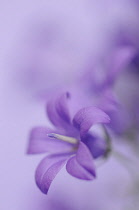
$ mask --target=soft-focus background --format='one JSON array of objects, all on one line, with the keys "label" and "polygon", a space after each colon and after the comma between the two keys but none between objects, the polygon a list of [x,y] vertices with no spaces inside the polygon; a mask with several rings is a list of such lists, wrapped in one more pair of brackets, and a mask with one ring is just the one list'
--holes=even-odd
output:
[{"label": "soft-focus background", "polygon": [[[131,0],[73,0],[29,1],[25,0],[15,1],[0,1],[0,95],[1,100],[0,107],[0,205],[0,209],[5,210],[53,210],[57,209],[66,210],[125,210],[138,209],[138,205],[136,196],[133,197],[132,188],[132,179],[124,168],[114,158],[110,158],[98,171],[98,178],[92,182],[85,182],[72,177],[63,169],[57,176],[52,185],[48,195],[43,195],[35,185],[34,176],[35,169],[42,156],[27,156],[26,151],[29,129],[36,125],[44,125],[48,123],[45,114],[45,105],[48,93],[52,92],[59,88],[68,87],[84,74],[89,65],[92,69],[93,66],[106,56],[109,60],[113,47],[124,39],[138,50],[139,45],[138,41],[139,29],[139,1]],[[100,68],[99,79],[101,80],[101,72],[104,70]]]}]

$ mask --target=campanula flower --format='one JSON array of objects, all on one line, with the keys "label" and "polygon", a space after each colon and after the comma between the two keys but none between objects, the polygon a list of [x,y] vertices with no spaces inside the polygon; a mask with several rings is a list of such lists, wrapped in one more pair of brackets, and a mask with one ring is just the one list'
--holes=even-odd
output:
[{"label": "campanula flower", "polygon": [[[40,127],[33,128],[30,134],[28,149],[28,154],[49,153],[40,163],[36,170],[35,179],[36,179],[36,183],[42,192],[46,194],[52,182],[56,175],[62,167],[66,164],[66,169],[68,173],[77,178],[85,180],[93,180],[96,176],[95,166],[94,162],[94,158],[104,155],[106,148],[101,142],[101,138],[97,138],[89,132],[90,128],[95,124],[100,123],[109,123],[110,120],[108,115],[100,109],[92,106],[80,109],[73,117],[73,119],[71,118],[70,111],[68,105],[68,100],[70,97],[70,93],[64,93],[58,97],[50,100],[47,104],[47,113],[48,117],[52,124],[53,124],[54,128]],[[97,142],[100,141],[100,143]]]},{"label": "campanula flower", "polygon": [[101,56],[93,64],[92,60],[87,64],[85,73],[77,85],[76,89],[77,95],[82,95],[80,102],[78,105],[79,107],[81,102],[85,106],[92,105],[98,107],[110,116],[111,120],[108,126],[116,135],[123,134],[129,128],[131,120],[130,119],[129,113],[124,104],[119,97],[122,93],[123,87],[122,87],[124,83],[120,84],[120,90],[121,94],[119,94],[117,90],[118,90],[119,84],[116,83],[120,83],[122,75],[125,75],[126,70],[133,59],[136,53],[136,49],[130,44],[121,44],[115,43],[115,45],[110,47],[109,51],[105,55]]}]

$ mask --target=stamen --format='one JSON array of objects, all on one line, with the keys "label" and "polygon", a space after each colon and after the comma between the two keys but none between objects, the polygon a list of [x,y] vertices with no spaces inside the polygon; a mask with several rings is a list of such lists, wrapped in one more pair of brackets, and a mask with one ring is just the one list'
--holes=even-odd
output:
[{"label": "stamen", "polygon": [[77,144],[78,142],[79,141],[75,138],[62,135],[53,133],[49,133],[51,134],[47,134],[48,137],[61,140],[72,144]]}]

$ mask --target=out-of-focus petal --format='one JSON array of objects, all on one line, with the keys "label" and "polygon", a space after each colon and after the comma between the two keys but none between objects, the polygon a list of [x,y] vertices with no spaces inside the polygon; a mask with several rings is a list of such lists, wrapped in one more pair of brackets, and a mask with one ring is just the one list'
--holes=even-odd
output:
[{"label": "out-of-focus petal", "polygon": [[121,75],[128,66],[134,57],[136,53],[136,48],[130,45],[121,45],[120,43],[120,46],[111,46],[113,47],[109,49],[108,53],[105,53],[102,57],[100,56],[98,60],[96,60],[93,64],[92,60],[87,64],[87,68],[85,69],[88,69],[85,73],[82,78],[83,84],[85,87],[86,88],[95,94],[97,94],[99,93],[100,95],[106,90],[109,88],[112,88],[115,83],[120,75]]},{"label": "out-of-focus petal", "polygon": [[109,128],[111,128],[115,133],[116,134],[120,135],[124,133],[127,129],[129,129],[131,123],[131,119],[130,118],[129,113],[127,113],[125,109],[124,110],[122,106],[120,107],[118,107],[120,108],[114,111],[115,110],[111,110],[107,111],[107,115],[108,113],[111,119],[111,123],[109,124]]},{"label": "out-of-focus petal", "polygon": [[57,139],[53,139],[48,137],[47,134],[54,133],[55,131],[51,129],[44,127],[36,127],[31,130],[29,138],[29,144],[27,149],[27,153],[30,154],[44,153],[46,152],[53,153],[57,153],[72,152],[72,145],[65,142],[63,142]]},{"label": "out-of-focus petal", "polygon": [[68,105],[68,101],[66,101],[70,98],[70,94],[71,93],[67,92],[63,94],[56,100],[56,104],[55,107],[56,105],[56,110],[59,115],[62,119],[68,123],[70,123],[70,115]]},{"label": "out-of-focus petal", "polygon": [[105,82],[109,84],[112,84],[117,78],[121,72],[125,70],[125,67],[127,67],[135,55],[136,51],[134,47],[130,46],[121,46],[115,50],[112,55],[112,59],[110,59],[110,64],[109,66],[107,78]]},{"label": "out-of-focus petal", "polygon": [[80,141],[79,147],[77,151],[76,155],[69,159],[67,163],[66,168],[68,172],[69,173],[73,176],[79,178],[79,179],[90,180],[94,179],[96,175],[95,170],[95,168],[92,155],[91,154],[87,147],[81,142]]},{"label": "out-of-focus petal", "polygon": [[98,107],[101,109],[109,115],[111,120],[109,124],[109,127],[117,134],[122,134],[130,125],[131,120],[130,119],[129,114],[124,107],[116,97],[111,90],[107,90],[104,94],[100,101],[99,102]]},{"label": "out-of-focus petal", "polygon": [[67,156],[60,156],[54,155],[56,156],[48,156],[43,159],[40,163],[36,170],[35,178],[36,182],[37,185],[44,194],[48,194],[47,193],[52,182],[55,177],[60,170],[64,165],[67,159]]},{"label": "out-of-focus petal", "polygon": [[65,93],[61,95],[55,99],[51,99],[47,104],[47,114],[50,120],[53,124],[54,125],[57,127],[64,128],[62,127],[66,128],[70,123],[70,116],[68,106],[69,93]]},{"label": "out-of-focus petal", "polygon": [[85,134],[86,136],[86,134],[91,127],[92,126],[95,124],[100,123],[108,123],[110,122],[110,118],[109,117],[105,112],[98,108],[91,106],[92,107],[87,107],[82,109],[78,111],[73,120],[73,123],[76,128],[80,130],[81,139]]}]

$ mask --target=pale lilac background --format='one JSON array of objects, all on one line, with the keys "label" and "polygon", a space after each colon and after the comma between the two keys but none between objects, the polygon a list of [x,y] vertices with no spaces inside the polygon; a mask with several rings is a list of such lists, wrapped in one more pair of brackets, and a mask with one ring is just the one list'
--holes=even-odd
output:
[{"label": "pale lilac background", "polygon": [[[26,156],[25,151],[26,151],[28,132],[32,126],[41,124],[44,125],[48,123],[45,117],[45,107],[44,102],[37,101],[35,96],[41,91],[47,90],[66,82],[73,82],[84,68],[88,59],[91,55],[98,56],[106,51],[111,43],[109,42],[116,33],[116,31],[124,25],[129,30],[136,30],[137,20],[137,8],[132,1],[113,0],[99,1],[84,0],[66,1],[32,1],[0,1],[0,27],[1,31],[0,36],[0,96],[1,100],[0,113],[0,209],[5,210],[11,209],[12,210],[39,210],[52,210],[57,209],[58,204],[69,206],[69,209],[81,210],[86,209],[90,210],[94,208],[96,210],[123,209],[125,194],[129,177],[126,171],[113,160],[109,160],[107,164],[98,170],[98,180],[88,183],[76,179],[67,174],[64,169],[58,175],[53,183],[48,196],[44,195],[39,191],[34,182],[34,170],[42,156]],[[44,19],[51,23],[58,23],[59,37],[57,41],[54,36],[52,43],[55,41],[56,45],[51,44],[48,49],[43,48],[43,43],[40,44],[39,39],[43,40],[41,35],[35,35],[37,28],[40,24],[45,27]],[[18,67],[32,65],[39,56],[39,61],[36,78],[29,77],[26,69]],[[34,56],[31,60],[25,55],[29,49],[29,56],[32,52]],[[34,36],[35,41],[30,42]],[[50,62],[45,62],[47,57]],[[46,65],[48,71],[44,71]],[[68,209],[66,206],[62,209]],[[28,43],[30,44],[27,48]],[[117,170],[112,169],[117,168]]]}]

